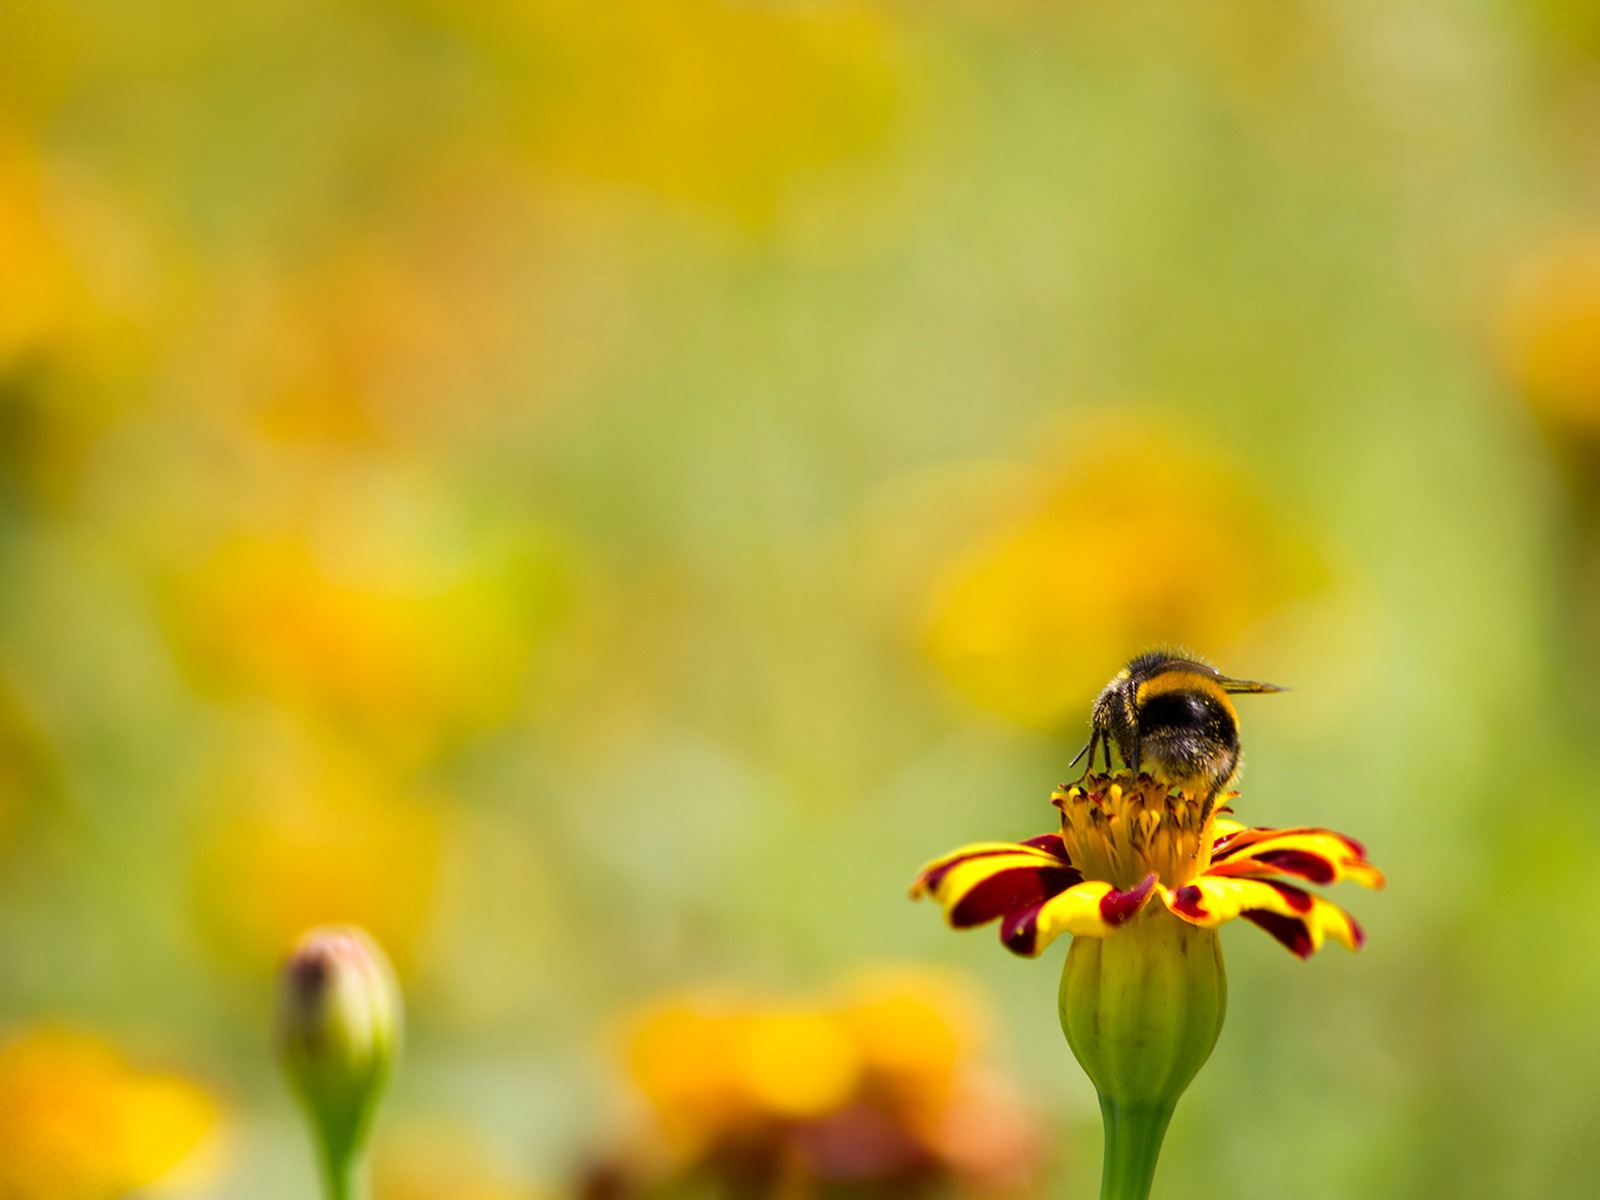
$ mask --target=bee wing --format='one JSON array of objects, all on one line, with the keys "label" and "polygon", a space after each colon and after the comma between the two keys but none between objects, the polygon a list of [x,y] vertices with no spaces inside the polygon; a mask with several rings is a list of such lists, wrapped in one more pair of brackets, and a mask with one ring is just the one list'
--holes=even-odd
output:
[{"label": "bee wing", "polygon": [[1231,694],[1272,693],[1283,692],[1291,689],[1282,686],[1263,682],[1234,679],[1218,675],[1216,682],[1221,685],[1224,691]]}]

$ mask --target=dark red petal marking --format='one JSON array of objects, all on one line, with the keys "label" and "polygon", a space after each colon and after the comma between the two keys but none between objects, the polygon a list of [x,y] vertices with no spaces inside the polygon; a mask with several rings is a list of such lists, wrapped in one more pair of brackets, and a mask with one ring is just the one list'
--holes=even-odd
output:
[{"label": "dark red petal marking", "polygon": [[1201,902],[1203,894],[1199,887],[1191,884],[1178,888],[1173,896],[1172,908],[1176,913],[1196,919],[1203,919],[1208,915]]},{"label": "dark red petal marking", "polygon": [[1038,903],[1062,892],[1082,880],[1081,873],[1070,867],[1043,867],[1025,866],[1005,869],[979,882],[956,903],[949,913],[949,923],[956,928],[968,928],[986,923],[1022,907]]},{"label": "dark red petal marking", "polygon": [[985,850],[957,856],[937,866],[924,871],[919,877],[914,887],[930,893],[934,892],[951,870],[963,863],[970,862],[983,857],[987,857],[1008,852],[999,850]]},{"label": "dark red petal marking", "polygon": [[1286,947],[1299,958],[1306,959],[1314,952],[1314,945],[1308,930],[1302,920],[1263,909],[1244,910],[1240,915],[1263,929]]},{"label": "dark red petal marking", "polygon": [[1345,913],[1346,919],[1349,925],[1355,949],[1359,949],[1365,944],[1366,936],[1363,927],[1352,917]]},{"label": "dark red petal marking", "polygon": [[1295,886],[1271,880],[1261,880],[1265,885],[1278,892],[1296,913],[1305,913],[1311,910],[1314,902],[1312,896],[1307,892]]},{"label": "dark red petal marking", "polygon": [[1070,863],[1069,855],[1066,850],[1063,837],[1060,833],[1048,833],[1024,840],[1022,845],[1045,851],[1062,860],[1063,863]]},{"label": "dark red petal marking", "polygon": [[1217,840],[1213,845],[1212,859],[1214,863],[1223,861],[1247,846],[1251,843],[1247,835],[1254,831],[1248,830],[1240,831]]},{"label": "dark red petal marking", "polygon": [[1124,923],[1138,912],[1154,887],[1157,876],[1153,873],[1148,875],[1135,887],[1126,891],[1118,891],[1114,889],[1101,898],[1099,905],[1101,918],[1109,925],[1118,926]]},{"label": "dark red petal marking", "polygon": [[[977,850],[956,856],[922,873],[914,886],[932,893],[952,869],[958,866],[978,859],[1016,853],[1016,846],[1001,846]],[[1062,859],[1063,865],[1068,865],[1060,834],[1045,834],[1019,844],[1020,846],[1046,850]],[[1059,855],[1053,846],[1039,844],[1051,838],[1062,847]]]},{"label": "dark red petal marking", "polygon": [[1365,846],[1357,840],[1341,833],[1316,827],[1302,826],[1282,829],[1261,828],[1257,827],[1238,831],[1214,843],[1213,862],[1236,854],[1252,845],[1282,837],[1299,836],[1331,836],[1345,845],[1356,858],[1364,861],[1368,855]]},{"label": "dark red petal marking", "polygon": [[1265,852],[1254,857],[1254,861],[1272,866],[1286,873],[1300,877],[1317,884],[1331,884],[1338,878],[1337,865],[1320,855],[1300,849],[1281,849]]},{"label": "dark red petal marking", "polygon": [[1045,901],[1041,901],[1007,914],[1002,921],[1000,928],[1000,936],[1004,945],[1013,952],[1026,957],[1033,957],[1038,953],[1037,940],[1037,920]]}]

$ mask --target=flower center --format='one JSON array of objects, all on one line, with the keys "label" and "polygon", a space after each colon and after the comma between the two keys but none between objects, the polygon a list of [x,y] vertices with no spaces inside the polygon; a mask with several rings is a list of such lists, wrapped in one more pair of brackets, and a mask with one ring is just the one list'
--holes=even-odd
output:
[{"label": "flower center", "polygon": [[1209,866],[1214,815],[1210,805],[1182,789],[1123,771],[1112,775],[1091,773],[1075,784],[1055,792],[1051,801],[1062,811],[1062,835],[1069,858],[1087,879],[1105,880],[1123,891],[1135,886],[1153,872],[1164,886],[1176,889]]}]

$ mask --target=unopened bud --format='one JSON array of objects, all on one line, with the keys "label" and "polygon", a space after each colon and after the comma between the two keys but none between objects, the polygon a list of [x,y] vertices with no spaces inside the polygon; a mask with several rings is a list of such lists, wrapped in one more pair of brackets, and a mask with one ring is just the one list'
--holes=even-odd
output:
[{"label": "unopened bud", "polygon": [[1098,1090],[1106,1129],[1102,1196],[1143,1200],[1149,1193],[1162,1140],[1177,1101],[1208,1058],[1219,1037],[1226,1011],[1226,981],[1216,930],[1194,927],[1155,903],[1109,937],[1075,937],[1065,962],[1060,991],[1060,1015],[1069,1046]]},{"label": "unopened bud", "polygon": [[402,1023],[402,999],[383,950],[360,929],[348,926],[316,929],[304,935],[285,964],[281,977],[276,1039],[278,1054],[293,1088],[309,1114],[322,1154],[331,1196],[346,1194],[378,1105],[398,1056]]}]

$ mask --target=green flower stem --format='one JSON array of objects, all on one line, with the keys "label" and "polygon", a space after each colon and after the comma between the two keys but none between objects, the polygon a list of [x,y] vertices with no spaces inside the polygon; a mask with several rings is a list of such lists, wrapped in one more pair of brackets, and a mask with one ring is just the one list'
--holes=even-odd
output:
[{"label": "green flower stem", "polygon": [[324,1200],[366,1200],[367,1192],[364,1156],[358,1153],[340,1153],[324,1148],[321,1158]]},{"label": "green flower stem", "polygon": [[1102,1094],[1100,1102],[1104,1126],[1104,1147],[1100,1200],[1148,1200],[1164,1136],[1174,1110],[1174,1105],[1148,1104],[1122,1105]]},{"label": "green flower stem", "polygon": [[1226,1010],[1226,980],[1216,931],[1191,925],[1151,903],[1138,916],[1106,937],[1075,936],[1064,965],[1060,993],[1060,1020],[1069,1045],[1099,1093],[1105,1129],[1104,1173],[1100,1200],[1147,1200],[1165,1133],[1178,1100],[1210,1054],[1220,1034]]}]

